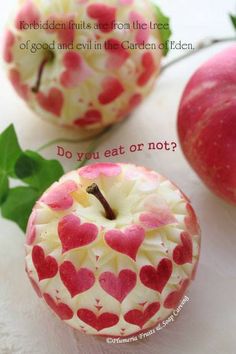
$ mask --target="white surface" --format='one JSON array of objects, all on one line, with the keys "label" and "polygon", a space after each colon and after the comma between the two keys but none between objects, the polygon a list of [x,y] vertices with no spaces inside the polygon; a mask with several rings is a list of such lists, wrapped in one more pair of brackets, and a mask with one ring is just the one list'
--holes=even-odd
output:
[{"label": "white surface", "polygon": [[[161,331],[144,340],[132,344],[106,344],[104,340],[85,336],[81,334],[75,335],[72,329],[61,323],[40,301],[35,295],[24,272],[24,236],[14,224],[5,220],[0,221],[0,354],[70,354],[117,353],[200,354],[236,354],[236,338],[235,334],[236,322],[235,297],[236,289],[236,235],[235,231],[236,209],[220,200],[209,192],[190,168],[178,147],[176,152],[148,152],[128,154],[120,160],[133,162],[155,169],[173,180],[190,197],[199,217],[202,230],[202,251],[197,277],[188,294],[190,300],[184,307],[176,321]],[[164,73],[157,83],[153,92],[141,107],[122,125],[118,127],[99,147],[99,151],[122,144],[128,146],[133,143],[167,140],[176,141],[176,115],[179,99],[185,84],[195,69],[207,58],[226,45],[220,45],[205,51],[175,66]],[[235,10],[235,0],[178,0],[174,1],[162,0],[163,8],[171,15],[175,38],[195,42],[207,36],[231,36],[233,32],[227,18],[228,13]],[[40,145],[56,137],[66,136],[71,137],[72,133],[51,126],[36,118],[15,94],[6,79],[2,69],[0,75],[1,99],[0,132],[11,122],[14,123],[23,147],[35,149]],[[14,4],[14,0],[0,3],[1,28]],[[75,161],[61,160],[67,170],[75,167]],[[45,156],[55,158],[55,147],[45,152]],[[75,150],[82,151],[84,146],[66,145]],[[180,51],[170,55],[179,55]]]}]

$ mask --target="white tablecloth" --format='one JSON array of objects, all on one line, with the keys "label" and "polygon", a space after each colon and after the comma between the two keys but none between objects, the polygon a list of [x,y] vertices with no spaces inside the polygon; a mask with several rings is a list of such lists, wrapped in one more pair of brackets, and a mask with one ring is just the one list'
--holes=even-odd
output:
[{"label": "white tablecloth", "polygon": [[[126,154],[117,160],[133,162],[155,169],[173,180],[190,197],[199,217],[202,230],[202,252],[197,277],[188,293],[190,299],[174,322],[170,324],[164,329],[144,340],[129,344],[107,344],[104,340],[78,334],[58,320],[40,301],[35,295],[24,272],[24,234],[12,223],[0,218],[0,354],[75,354],[114,353],[203,354],[236,354],[236,348],[236,233],[236,208],[228,205],[209,192],[191,169],[185,160],[178,145],[176,152],[148,151]],[[176,116],[178,104],[182,91],[189,77],[200,64],[227,44],[223,44],[207,50],[167,70],[158,81],[151,95],[136,111],[129,120],[114,130],[99,147],[99,151],[122,144],[127,147],[131,144],[164,140],[177,142],[176,127]],[[234,34],[226,15],[231,11],[235,11],[235,0],[178,0],[174,1],[162,0],[163,9],[170,15],[175,39],[194,43],[207,36],[221,37]],[[10,122],[14,122],[22,147],[35,149],[45,142],[61,136],[74,137],[73,133],[47,124],[36,117],[16,95],[7,80],[3,70],[0,70],[0,130],[2,131]],[[9,11],[14,5],[14,0],[0,2],[1,32]],[[76,166],[76,161],[60,160],[68,171]],[[46,157],[55,158],[56,151],[55,146],[43,152]],[[63,145],[75,151],[83,151],[84,145]],[[170,57],[180,55],[180,52],[172,52]]]}]

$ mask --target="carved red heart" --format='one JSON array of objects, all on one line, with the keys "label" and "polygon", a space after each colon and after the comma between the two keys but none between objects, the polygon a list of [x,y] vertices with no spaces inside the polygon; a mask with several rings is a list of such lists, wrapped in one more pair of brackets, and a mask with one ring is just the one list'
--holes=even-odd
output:
[{"label": "carved red heart", "polygon": [[113,77],[107,77],[102,83],[102,92],[99,94],[98,99],[101,104],[104,105],[108,104],[115,100],[117,98],[123,93],[124,89],[122,85],[119,80]]},{"label": "carved red heart", "polygon": [[115,20],[116,8],[111,6],[106,5],[106,4],[99,3],[97,4],[92,4],[88,6],[87,10],[88,16],[89,16],[94,19],[97,20],[99,27],[100,31],[106,33],[112,31],[113,27],[113,24]]},{"label": "carved red heart", "polygon": [[173,252],[173,260],[174,260],[176,264],[181,265],[187,263],[192,263],[192,258],[193,248],[191,236],[186,232],[182,232],[180,238],[181,236],[181,240],[182,244],[175,247],[175,248]]},{"label": "carved red heart", "polygon": [[150,304],[149,304],[147,308],[142,312],[142,311],[136,309],[128,311],[124,316],[124,318],[127,322],[138,326],[141,328],[143,327],[145,323],[149,320],[156,314],[160,307],[160,303],[159,302],[155,302]]},{"label": "carved red heart", "polygon": [[56,303],[52,297],[48,294],[46,292],[43,296],[46,302],[54,312],[58,315],[61,320],[68,320],[72,318],[73,316],[73,312],[69,306],[61,302],[62,303]]},{"label": "carved red heart", "polygon": [[102,117],[101,113],[98,110],[92,109],[86,112],[83,117],[79,118],[74,121],[74,124],[81,127],[90,125],[98,123],[102,121]]},{"label": "carved red heart", "polygon": [[125,270],[120,271],[119,275],[117,276],[111,272],[104,272],[100,275],[99,280],[101,287],[109,294],[115,298],[121,303],[124,299],[130,292],[135,286],[136,282],[136,274],[132,271],[128,269],[123,269]]},{"label": "carved red heart", "polygon": [[84,292],[92,287],[95,281],[95,279],[94,275],[92,271],[86,268],[81,268],[77,271],[73,264],[69,261],[64,261],[61,265],[59,270],[61,279],[71,295],[73,297],[80,293]]},{"label": "carved red heart", "polygon": [[122,42],[115,38],[109,38],[104,42],[105,49],[109,54],[108,60],[107,61],[107,65],[108,69],[115,69],[120,68],[129,57],[130,55],[129,51],[122,46]]},{"label": "carved red heart", "polygon": [[188,216],[185,217],[185,223],[187,227],[188,232],[192,235],[196,235],[199,234],[200,230],[197,219],[196,215],[193,208],[192,208],[191,204],[188,203],[186,207],[186,208],[188,212]]},{"label": "carved red heart", "polygon": [[159,263],[156,270],[152,265],[147,265],[142,267],[140,273],[140,279],[143,284],[147,287],[157,291],[161,293],[169,279],[172,273],[172,261],[167,258],[163,258]]},{"label": "carved red heart", "polygon": [[63,210],[68,209],[73,205],[73,199],[70,194],[78,189],[77,185],[74,181],[70,180],[69,180],[59,185],[55,185],[50,191],[45,193],[41,199],[42,203],[43,202],[53,209],[59,211]]},{"label": "carved red heart", "polygon": [[98,331],[99,331],[105,328],[111,327],[117,324],[119,320],[119,318],[116,314],[110,313],[104,313],[99,316],[97,316],[91,311],[87,309],[79,309],[77,312],[77,316],[84,322]]},{"label": "carved red heart", "polygon": [[108,163],[95,163],[94,164],[83,167],[79,170],[79,175],[87,179],[95,179],[101,177],[99,176],[114,177],[118,176],[121,172],[121,168],[120,165],[113,163]]},{"label": "carved red heart", "polygon": [[124,230],[123,232],[119,230],[112,230],[108,231],[105,235],[105,239],[107,243],[110,247],[118,252],[122,253],[127,255],[134,260],[136,260],[136,256],[139,248],[141,245],[143,241],[145,236],[145,232],[143,228],[141,226],[137,225],[132,225]]},{"label": "carved red heart", "polygon": [[58,265],[56,259],[49,255],[50,256],[45,257],[44,250],[39,246],[37,245],[33,247],[32,254],[32,260],[38,274],[39,280],[41,280],[54,277],[57,273],[58,269]]},{"label": "carved red heart", "polygon": [[37,295],[41,298],[42,296],[41,291],[39,287],[33,278],[32,279],[28,273],[27,272],[28,276],[29,280],[30,280],[31,284]]},{"label": "carved red heart", "polygon": [[62,251],[63,253],[69,250],[87,245],[94,241],[96,238],[98,233],[98,229],[95,224],[90,223],[86,223],[82,224],[79,218],[73,214],[69,214],[61,219],[58,225],[58,231],[59,237],[61,241],[62,247]]},{"label": "carved red heart", "polygon": [[45,110],[59,117],[61,114],[62,109],[64,101],[64,97],[62,92],[59,89],[55,88],[51,88],[47,95],[41,92],[40,91],[37,95],[37,100],[40,106]]},{"label": "carved red heart", "polygon": [[23,22],[30,24],[38,24],[40,20],[40,13],[37,7],[33,2],[34,1],[25,1],[23,6],[21,8],[17,15],[15,22],[15,25],[17,29],[21,31],[23,30],[22,23]]},{"label": "carved red heart", "polygon": [[30,217],[28,221],[26,232],[26,244],[28,245],[32,245],[34,243],[36,236],[35,219],[36,221],[36,211],[35,208],[32,212]]},{"label": "carved red heart", "polygon": [[16,69],[11,69],[9,73],[9,78],[14,88],[20,97],[27,101],[28,98],[28,86],[22,82],[20,74]]},{"label": "carved red heart", "polygon": [[155,63],[153,57],[151,53],[146,52],[146,53],[143,54],[142,59],[142,63],[143,71],[139,77],[138,80],[138,84],[139,86],[143,86],[147,83],[154,73],[156,69]]},{"label": "carved red heart", "polygon": [[189,284],[189,280],[187,279],[185,279],[182,283],[182,284],[179,290],[174,291],[169,294],[166,298],[164,302],[164,307],[169,308],[173,308],[173,309],[177,307],[177,306],[181,300]]}]

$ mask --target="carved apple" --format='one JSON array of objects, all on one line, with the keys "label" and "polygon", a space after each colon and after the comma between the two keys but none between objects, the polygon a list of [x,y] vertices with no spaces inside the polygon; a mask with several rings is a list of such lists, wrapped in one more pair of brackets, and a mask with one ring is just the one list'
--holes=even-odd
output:
[{"label": "carved apple", "polygon": [[[127,47],[135,45],[154,44],[156,48],[160,44],[158,31],[150,28],[150,22],[156,22],[155,11],[151,2],[144,0],[111,0],[107,1],[81,0],[76,1],[54,0],[49,1],[29,0],[22,0],[13,19],[9,24],[5,39],[4,59],[7,65],[8,76],[17,92],[38,115],[47,120],[58,124],[86,129],[94,129],[101,128],[119,121],[126,117],[144,98],[150,91],[159,72],[162,51],[158,48],[143,49],[139,47],[135,49]],[[147,25],[147,29],[141,28],[143,24]],[[124,27],[128,23],[130,28]]]},{"label": "carved apple", "polygon": [[194,74],[188,83],[184,91],[180,104],[178,116],[178,131],[181,144],[184,153],[187,159],[198,175],[213,192],[230,203],[236,204],[236,154],[235,149],[236,133],[236,45],[235,45],[219,53],[201,66]]},{"label": "carved apple", "polygon": [[112,336],[128,336],[134,333],[154,326],[170,315],[180,302],[196,271],[200,249],[200,233],[196,217],[189,201],[175,185],[155,172],[129,164],[97,163],[66,174],[49,188],[35,205],[28,224],[26,246],[26,270],[36,292],[61,319],[78,330],[88,334]]}]

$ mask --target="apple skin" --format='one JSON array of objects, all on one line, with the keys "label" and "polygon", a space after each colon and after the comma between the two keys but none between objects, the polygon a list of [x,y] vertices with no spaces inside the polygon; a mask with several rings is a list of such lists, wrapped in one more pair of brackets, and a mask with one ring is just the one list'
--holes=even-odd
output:
[{"label": "apple skin", "polygon": [[[123,23],[143,23],[156,22],[155,11],[151,2],[144,0],[110,0],[106,1],[82,0],[66,2],[63,6],[59,0],[46,1],[32,0],[24,0],[19,2],[19,6],[7,27],[3,56],[9,79],[19,96],[27,103],[29,107],[45,120],[61,125],[82,130],[97,130],[120,121],[128,116],[143,100],[151,90],[159,72],[162,53],[158,46],[160,42],[160,35],[157,30],[149,29],[145,30],[135,29],[118,30],[111,27],[112,21]],[[26,29],[22,27],[22,23],[27,25],[52,23],[65,26],[65,30],[57,29]],[[129,49],[122,47],[123,40],[133,44],[148,43],[157,45],[155,49]],[[47,62],[44,66],[41,77],[41,83],[39,89],[35,91],[38,75],[41,66],[47,57]],[[51,47],[47,50],[43,49],[32,52],[32,46],[36,43]],[[91,29],[71,28],[76,24],[81,26],[83,22],[90,25]],[[91,44],[91,49],[79,49],[77,45],[85,44],[88,40]],[[101,49],[94,49],[94,43],[101,44]],[[27,48],[21,50],[19,45],[27,44]]]},{"label": "apple skin", "polygon": [[178,133],[181,145],[186,158],[195,171],[207,186],[216,194],[230,203],[236,204],[236,69],[236,44],[216,55],[199,68],[192,77],[185,88],[180,104],[178,114]]}]

